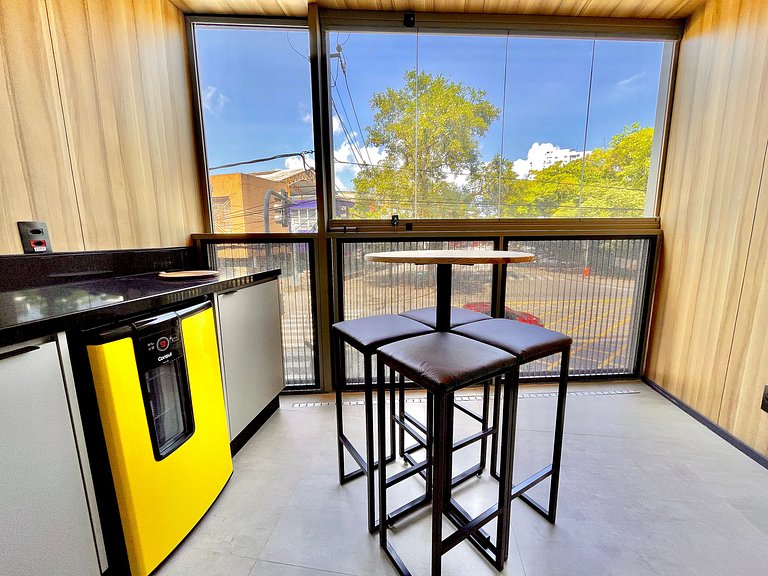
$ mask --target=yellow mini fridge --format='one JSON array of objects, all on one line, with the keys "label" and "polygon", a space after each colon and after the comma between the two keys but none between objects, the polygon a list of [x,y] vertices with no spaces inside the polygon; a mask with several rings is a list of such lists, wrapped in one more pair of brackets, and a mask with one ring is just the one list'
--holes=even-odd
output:
[{"label": "yellow mini fridge", "polygon": [[101,332],[87,349],[130,568],[132,576],[146,576],[166,558],[203,516],[233,473],[213,313],[209,301],[187,308],[136,321]]}]

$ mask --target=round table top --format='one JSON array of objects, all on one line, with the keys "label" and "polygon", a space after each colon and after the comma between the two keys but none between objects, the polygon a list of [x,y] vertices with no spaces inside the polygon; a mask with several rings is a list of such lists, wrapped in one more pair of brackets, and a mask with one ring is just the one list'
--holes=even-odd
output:
[{"label": "round table top", "polygon": [[370,253],[365,255],[365,260],[375,262],[430,264],[463,264],[467,265],[478,264],[496,264],[530,262],[535,260],[535,255],[523,252],[485,250],[422,250],[400,251]]}]

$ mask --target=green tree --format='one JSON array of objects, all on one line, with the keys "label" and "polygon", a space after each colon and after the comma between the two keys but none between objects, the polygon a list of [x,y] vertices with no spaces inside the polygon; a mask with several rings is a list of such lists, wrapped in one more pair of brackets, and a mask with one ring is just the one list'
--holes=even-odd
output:
[{"label": "green tree", "polygon": [[521,179],[514,171],[512,162],[496,156],[476,172],[471,182],[475,190],[473,204],[481,215],[506,218],[525,217],[637,217],[643,215],[653,136],[653,129],[636,123],[624,128],[622,132],[614,136],[607,147],[594,149],[586,158],[583,164],[581,159],[556,164],[538,171],[532,171],[528,179]]},{"label": "green tree", "polygon": [[544,215],[556,217],[580,217],[584,218],[611,217],[638,217],[643,215],[653,136],[653,128],[641,127],[638,123],[634,123],[612,138],[607,147],[594,149],[586,158],[584,162],[577,160],[564,164],[557,164],[545,169],[533,172],[533,187],[537,196],[546,200],[545,204],[549,209]]},{"label": "green tree", "polygon": [[478,139],[484,135],[501,111],[485,98],[485,92],[449,80],[444,76],[411,70],[405,73],[405,85],[399,89],[390,88],[373,96],[371,106],[375,111],[373,125],[368,128],[367,143],[381,149],[385,157],[377,166],[364,166],[352,181],[356,194],[355,204],[350,210],[352,218],[384,218],[395,212],[404,217],[437,218],[465,217],[475,195],[471,188],[457,184],[455,175],[471,177],[482,168]]}]

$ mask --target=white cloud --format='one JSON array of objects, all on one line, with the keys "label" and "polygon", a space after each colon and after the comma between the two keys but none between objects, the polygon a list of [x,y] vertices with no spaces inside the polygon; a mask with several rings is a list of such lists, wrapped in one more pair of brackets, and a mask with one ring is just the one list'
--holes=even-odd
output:
[{"label": "white cloud", "polygon": [[[293,156],[285,159],[284,163],[285,169],[291,169],[304,168],[305,166],[304,162],[300,156]],[[307,168],[315,168],[315,159],[310,157],[306,157],[306,164]]]},{"label": "white cloud", "polygon": [[[351,188],[351,180],[358,174],[362,167],[360,164],[367,164],[378,165],[386,156],[386,152],[377,147],[369,146],[362,147],[358,153],[358,149],[351,146],[348,140],[345,139],[338,148],[334,150],[335,168],[337,179],[336,185],[339,189],[344,190]],[[356,133],[352,133],[353,138]]]},{"label": "white cloud", "polygon": [[215,116],[219,116],[223,110],[225,106],[230,100],[230,98],[223,94],[216,87],[208,85],[203,92],[203,108]]},{"label": "white cloud", "polygon": [[306,112],[301,118],[301,121],[306,124],[311,124],[312,122],[312,115],[310,112]]},{"label": "white cloud", "polygon": [[460,173],[456,174],[451,172],[447,167],[443,167],[442,171],[445,179],[447,182],[452,183],[458,186],[458,187],[462,187],[466,185],[469,179],[469,175],[465,173]]},{"label": "white cloud", "polygon": [[633,96],[642,85],[647,74],[644,72],[640,72],[619,81],[611,87],[607,94],[607,99],[613,101],[622,100]]}]

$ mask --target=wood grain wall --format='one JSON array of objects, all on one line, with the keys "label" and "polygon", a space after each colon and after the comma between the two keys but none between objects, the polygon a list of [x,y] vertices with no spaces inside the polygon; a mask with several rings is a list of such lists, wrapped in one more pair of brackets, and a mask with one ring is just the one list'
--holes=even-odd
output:
[{"label": "wood grain wall", "polygon": [[0,253],[22,252],[16,221],[40,219],[48,222],[52,245],[57,250],[80,250],[84,248],[59,96],[54,62],[44,0],[0,3]]},{"label": "wood grain wall", "polygon": [[[48,221],[56,251],[173,246],[187,244],[190,233],[203,231],[203,210],[199,191],[182,12],[166,0],[125,0],[106,2],[95,0],[40,0],[36,2],[1,3],[0,13],[13,12],[15,18],[5,17],[0,22],[0,37],[5,39],[0,51],[10,56],[31,49],[32,56],[3,59],[6,82],[10,76],[22,96],[8,105],[17,132],[28,138],[38,135],[48,143],[48,148],[26,146],[18,137],[16,146],[21,152],[14,157],[5,153],[0,160],[0,174],[27,173],[48,180],[59,178],[58,187],[28,180],[24,186],[2,183],[4,201],[13,206],[29,208],[2,215],[1,253],[21,251],[14,224],[18,219],[42,219]],[[58,214],[39,209],[32,199],[43,196],[57,201]],[[0,127],[6,125],[5,101],[0,112]],[[21,153],[32,148],[37,156],[25,156]],[[19,36],[19,26],[25,26],[29,33]],[[61,162],[52,167],[51,158]]]},{"label": "wood grain wall", "polygon": [[[511,14],[640,18],[685,18],[706,0],[315,0],[318,7],[326,9],[405,11],[482,14]],[[307,0],[170,0],[186,13],[285,16],[307,16]]]},{"label": "wood grain wall", "polygon": [[764,104],[768,91],[768,4],[761,0],[711,0],[689,20],[681,47],[660,213],[664,241],[646,369],[646,376],[759,451],[767,455],[768,413],[761,412],[759,395],[768,365],[754,356],[762,344],[755,331],[766,326],[762,310],[768,303],[756,283],[761,279],[768,248],[763,232],[768,225],[767,190],[762,181],[768,142],[768,109]]}]

